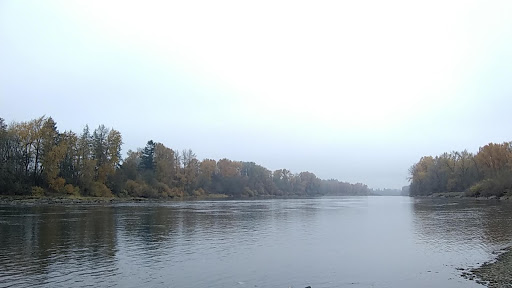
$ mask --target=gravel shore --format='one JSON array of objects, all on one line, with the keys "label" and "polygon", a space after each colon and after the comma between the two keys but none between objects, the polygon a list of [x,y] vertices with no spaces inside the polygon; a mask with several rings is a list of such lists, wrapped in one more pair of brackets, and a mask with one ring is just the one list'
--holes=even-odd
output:
[{"label": "gravel shore", "polygon": [[468,279],[474,280],[478,283],[485,285],[490,288],[512,288],[512,247],[509,247],[503,250],[505,251],[497,257],[495,261],[488,262],[477,268],[472,269],[468,272],[463,272],[462,276]]},{"label": "gravel shore", "polygon": [[131,197],[86,197],[82,196],[76,197],[65,197],[57,196],[59,197],[45,196],[41,197],[21,196],[0,196],[0,205],[30,205],[34,206],[43,205],[52,205],[93,204],[93,205],[100,204],[132,203],[161,203],[181,201],[206,200],[211,200],[228,199],[228,196],[220,194],[211,194],[200,197],[191,196],[179,198],[153,198]]},{"label": "gravel shore", "polygon": [[97,204],[120,203],[146,202],[150,202],[151,200],[143,198],[120,198],[112,197],[108,198],[98,197],[26,197],[4,196],[0,198],[0,204],[15,205],[45,205],[66,204],[64,205],[73,204]]}]

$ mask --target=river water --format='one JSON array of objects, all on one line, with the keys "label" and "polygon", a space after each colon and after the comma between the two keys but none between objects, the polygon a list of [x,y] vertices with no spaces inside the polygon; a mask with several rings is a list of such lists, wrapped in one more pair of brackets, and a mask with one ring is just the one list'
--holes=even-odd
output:
[{"label": "river water", "polygon": [[493,252],[512,243],[512,202],[441,199],[416,199],[405,197],[332,197],[328,198],[277,200],[173,202],[162,203],[83,205],[0,206],[0,287],[228,287],[314,287],[484,287],[461,277],[458,268],[474,267],[494,257]]}]

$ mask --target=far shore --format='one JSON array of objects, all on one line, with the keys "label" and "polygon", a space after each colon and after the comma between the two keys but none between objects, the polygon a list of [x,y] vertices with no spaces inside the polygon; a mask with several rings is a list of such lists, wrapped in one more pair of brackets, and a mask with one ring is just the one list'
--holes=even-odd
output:
[{"label": "far shore", "polygon": [[220,194],[211,195],[200,197],[165,198],[154,198],[132,197],[96,197],[74,196],[43,196],[39,197],[31,196],[0,196],[0,204],[21,205],[36,205],[59,204],[92,204],[137,203],[178,202],[176,201],[205,200],[229,199],[228,195]]},{"label": "far shore", "polygon": [[[242,196],[240,197],[234,197],[223,194],[207,194],[209,195],[197,196],[191,196],[168,198],[155,198],[133,197],[98,197],[76,196],[59,195],[45,196],[15,195],[0,195],[0,205],[61,205],[84,204],[105,204],[128,203],[155,203],[176,202],[189,201],[222,200],[253,200],[276,199],[300,199],[315,198],[319,196],[286,196],[264,195],[249,197]],[[324,195],[327,196],[336,196],[334,195]],[[358,196],[356,195],[346,195],[349,196]]]},{"label": "far shore", "polygon": [[[285,196],[263,195],[252,197],[234,197],[223,194],[210,194],[201,196],[191,196],[168,198],[155,198],[133,197],[102,197],[62,195],[33,196],[29,195],[0,195],[0,204],[15,205],[26,205],[69,204],[93,204],[126,203],[158,203],[169,202],[192,201],[217,200],[251,200],[274,199],[296,199],[315,198],[315,196]],[[437,193],[427,196],[410,196],[416,198],[440,198],[463,199],[486,200],[512,200],[512,196],[505,196],[498,198],[494,196],[488,197],[474,197],[468,196],[463,192],[444,192],[442,193]],[[382,196],[380,195],[344,195],[347,196]],[[337,196],[335,195],[324,195],[327,196]]]}]

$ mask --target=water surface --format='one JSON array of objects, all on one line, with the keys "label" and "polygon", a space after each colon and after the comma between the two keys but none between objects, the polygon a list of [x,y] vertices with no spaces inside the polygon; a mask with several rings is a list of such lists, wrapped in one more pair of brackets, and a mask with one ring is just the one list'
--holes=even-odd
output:
[{"label": "water surface", "polygon": [[510,202],[438,199],[414,199],[406,197],[337,197],[329,198],[279,200],[221,201],[55,206],[0,206],[0,287],[285,287],[415,287],[484,287],[461,277],[458,268],[474,267],[493,258],[492,252],[512,243],[512,208]]}]

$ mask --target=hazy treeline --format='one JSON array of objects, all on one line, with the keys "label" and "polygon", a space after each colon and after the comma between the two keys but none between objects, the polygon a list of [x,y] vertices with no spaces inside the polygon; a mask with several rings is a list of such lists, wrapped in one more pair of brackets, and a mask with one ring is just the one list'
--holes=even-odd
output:
[{"label": "hazy treeline", "polygon": [[391,189],[387,188],[381,189],[372,189],[372,193],[373,195],[388,196],[408,196],[409,194],[408,190],[409,186],[405,186],[400,189]]},{"label": "hazy treeline", "polygon": [[26,122],[14,122],[8,125],[0,117],[0,194],[9,195],[65,195],[100,196],[165,197],[206,196],[212,194],[220,194],[237,197],[268,196],[362,195],[368,195],[370,190],[366,185],[341,182],[337,180],[322,180],[310,172],[293,173],[286,169],[271,171],[252,162],[233,161],[228,159],[215,160],[211,159],[198,160],[192,150],[177,151],[151,140],[141,149],[130,151],[125,159],[121,159],[122,134],[118,131],[102,125],[91,131],[87,125],[79,135],[71,131],[59,132],[55,121],[50,117],[42,117]]},{"label": "hazy treeline", "polygon": [[480,148],[477,154],[469,153],[468,151],[445,153],[437,157],[428,156],[422,157],[419,162],[413,165],[409,170],[411,183],[410,190],[410,195],[428,195],[439,192],[461,192],[465,191],[468,196],[495,196],[500,197],[507,194],[511,196],[512,182],[512,142],[505,142],[500,144],[490,143]]}]

